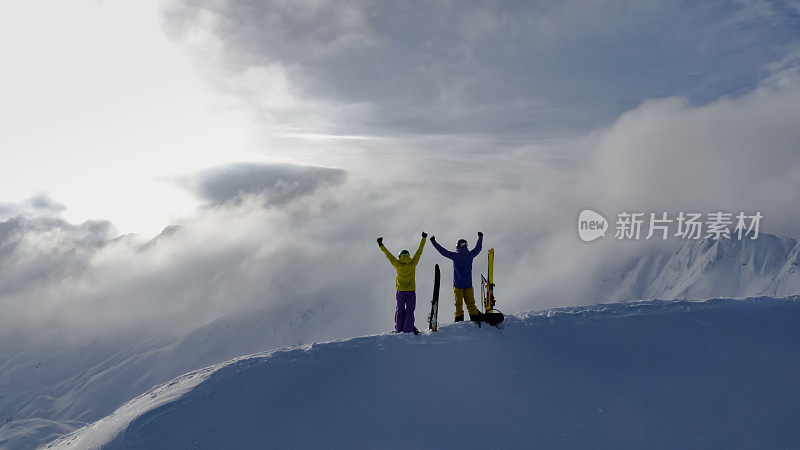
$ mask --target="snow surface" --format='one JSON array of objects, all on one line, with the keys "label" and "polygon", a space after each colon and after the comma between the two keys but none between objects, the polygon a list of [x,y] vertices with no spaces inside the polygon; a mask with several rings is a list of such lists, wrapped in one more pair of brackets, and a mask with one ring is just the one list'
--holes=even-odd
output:
[{"label": "snow surface", "polygon": [[126,402],[155,386],[187,372],[254,352],[346,336],[351,332],[337,324],[337,317],[329,315],[325,304],[318,304],[312,309],[290,305],[221,318],[178,339],[123,336],[78,343],[52,343],[32,347],[23,341],[0,341],[0,449],[5,450],[33,448],[106,416]]},{"label": "snow surface", "polygon": [[800,383],[800,296],[784,298],[720,299],[702,302],[656,301],[560,309],[509,317],[501,329],[464,323],[441,327],[438,333],[369,336],[270,352],[237,359],[180,377],[131,401],[106,418],[52,443],[48,448],[288,448],[409,448],[413,447],[560,448],[751,448],[796,447],[800,445]]}]

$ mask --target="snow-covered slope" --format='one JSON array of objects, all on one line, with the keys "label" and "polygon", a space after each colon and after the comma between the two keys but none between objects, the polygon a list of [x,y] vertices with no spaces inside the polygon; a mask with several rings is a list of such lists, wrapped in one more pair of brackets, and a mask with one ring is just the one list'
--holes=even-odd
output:
[{"label": "snow-covered slope", "polygon": [[378,335],[254,355],[188,374],[138,397],[109,416],[51,444],[54,448],[284,448],[473,448],[744,448],[797,447],[800,443],[800,382],[800,296],[782,299],[712,300],[700,303],[657,301],[560,309],[509,318],[501,330],[464,323],[442,327],[439,333],[420,335]]},{"label": "snow-covered slope", "polygon": [[35,447],[109,414],[125,402],[158,384],[187,372],[242,355],[265,350],[348,336],[350,331],[339,325],[323,301],[310,308],[293,305],[224,317],[198,328],[180,339],[146,338],[139,336],[122,336],[72,344],[68,343],[53,343],[31,347],[24,342],[2,342],[0,356],[0,449],[23,449]]},{"label": "snow-covered slope", "polygon": [[754,296],[786,296],[800,293],[800,243],[790,238],[780,238],[767,234],[762,234],[755,240],[745,239],[740,241],[735,239],[684,241],[671,253],[652,252],[631,262],[616,276],[605,275],[602,281],[603,291],[598,298],[609,301],[675,298],[702,299],[719,297],[742,298]]},{"label": "snow-covered slope", "polygon": [[[357,334],[374,332],[390,325],[390,315],[386,323],[376,323],[355,331],[342,318],[343,310],[321,300],[300,305],[291,304],[221,318],[184,336],[166,338],[138,335],[115,336],[90,342],[35,344],[18,336],[0,336],[0,450],[31,448],[107,415],[127,401],[151,388],[181,374],[242,355],[281,347],[343,338]],[[684,298],[743,297],[759,295],[782,296],[800,294],[800,245],[793,239],[784,239],[762,234],[757,241],[685,241],[673,252],[648,254],[632,262],[618,275],[605,277],[600,294],[587,292],[587,302],[648,299],[653,298]],[[148,246],[155,247],[161,239],[166,239],[176,230],[168,229]]]}]

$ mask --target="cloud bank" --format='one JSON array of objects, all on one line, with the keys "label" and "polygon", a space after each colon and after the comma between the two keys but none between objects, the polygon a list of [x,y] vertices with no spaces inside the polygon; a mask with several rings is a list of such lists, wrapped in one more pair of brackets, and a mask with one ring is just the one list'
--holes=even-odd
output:
[{"label": "cloud bank", "polygon": [[[115,332],[121,329],[188,330],[223,315],[287,304],[309,305],[324,302],[333,320],[350,323],[355,334],[391,328],[393,271],[375,246],[374,238],[382,235],[391,250],[413,247],[423,229],[447,245],[464,236],[472,243],[478,230],[486,233],[486,246],[497,249],[498,302],[507,313],[556,305],[595,303],[595,276],[660,243],[622,243],[607,239],[588,246],[577,239],[574,220],[580,207],[592,206],[609,215],[623,209],[660,210],[703,209],[761,210],[765,217],[762,232],[800,237],[800,220],[794,210],[798,200],[800,165],[796,145],[800,120],[800,81],[795,64],[784,65],[750,93],[695,107],[682,97],[651,100],[621,116],[614,124],[579,141],[560,142],[522,150],[507,147],[491,156],[463,159],[454,167],[448,158],[401,159],[379,177],[346,176],[343,170],[248,163],[209,168],[186,178],[210,204],[179,224],[180,228],[146,247],[133,235],[115,239],[107,222],[72,225],[56,220],[15,219],[3,223],[1,266],[3,329],[62,330],[83,334]],[[421,321],[434,262],[443,266],[445,281],[451,276],[448,264],[428,246],[418,272]],[[367,168],[386,163],[381,155],[362,158]],[[573,154],[572,158],[541,158],[549,152]],[[475,275],[486,268],[483,256],[476,261]]]},{"label": "cloud bank", "polygon": [[14,203],[0,203],[0,219],[5,219],[20,216],[49,216],[54,217],[66,209],[64,205],[54,200],[44,193],[39,193],[22,202]]},{"label": "cloud bank", "polygon": [[238,163],[204,170],[194,175],[182,179],[182,184],[188,187],[204,200],[217,205],[232,201],[242,201],[243,197],[252,194],[262,194],[268,204],[282,204],[312,193],[322,187],[340,184],[346,179],[346,172],[339,169],[281,164]]},{"label": "cloud bank", "polygon": [[764,66],[794,51],[798,37],[797,14],[788,2],[646,2],[616,1],[456,2],[438,1],[390,2],[340,1],[286,2],[236,1],[205,2],[183,0],[174,2],[166,9],[167,29],[173,38],[193,48],[202,67],[220,74],[214,79],[226,88],[240,93],[262,111],[264,124],[356,134],[510,134],[530,136],[559,136],[610,124],[618,114],[637,106],[643,99],[681,95],[695,104],[703,104],[729,93],[744,93],[755,87],[763,75]]},{"label": "cloud bank", "polygon": [[[36,220],[18,221],[4,237],[2,305],[4,330],[41,330],[89,335],[136,329],[176,332],[190,329],[223,315],[288,303],[331,305],[331,319],[351,324],[354,334],[391,328],[393,273],[373,239],[381,235],[392,250],[413,247],[423,229],[449,245],[464,236],[473,243],[476,231],[486,232],[486,247],[497,248],[498,302],[508,312],[556,305],[593,303],[593,275],[600,269],[619,264],[648,246],[603,241],[591,246],[579,242],[574,229],[577,210],[590,205],[610,215],[619,210],[760,209],[765,215],[765,231],[798,237],[797,182],[798,62],[791,50],[797,17],[784,14],[781,5],[752,3],[685,5],[612,3],[579,8],[569,3],[525,3],[494,6],[429,2],[405,6],[354,2],[274,3],[173,2],[166,25],[171,34],[205,56],[209,79],[253,102],[263,120],[265,135],[278,131],[351,132],[368,139],[301,140],[291,148],[270,147],[265,153],[296,152],[332,169],[258,163],[225,164],[189,174],[180,181],[208,204],[150,246],[133,235],[115,238],[106,227],[93,235],[93,226],[55,222],[45,228]],[[418,274],[422,293],[429,289],[433,263],[443,264],[445,280],[451,275],[446,262],[428,247]],[[547,138],[567,128],[579,137]],[[484,257],[476,262],[475,277],[486,266]]]}]

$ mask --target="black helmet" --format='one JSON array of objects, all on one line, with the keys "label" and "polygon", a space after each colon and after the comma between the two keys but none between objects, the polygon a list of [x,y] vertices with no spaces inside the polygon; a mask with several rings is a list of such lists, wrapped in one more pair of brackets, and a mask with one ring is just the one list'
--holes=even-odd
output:
[{"label": "black helmet", "polygon": [[456,246],[457,250],[459,248],[466,248],[468,245],[466,239],[459,239]]},{"label": "black helmet", "polygon": [[403,250],[399,253],[399,257],[402,257],[405,253],[405,255],[409,255],[410,257],[410,253],[409,251],[404,249],[405,250]]}]

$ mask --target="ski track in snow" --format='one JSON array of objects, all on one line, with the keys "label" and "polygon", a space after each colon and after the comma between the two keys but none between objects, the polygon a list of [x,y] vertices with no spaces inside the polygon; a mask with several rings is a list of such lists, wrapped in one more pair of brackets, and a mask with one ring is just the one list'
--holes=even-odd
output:
[{"label": "ski track in snow", "polygon": [[442,326],[439,332],[410,335],[381,334],[279,350],[242,357],[181,376],[134,399],[109,416],[49,444],[45,448],[359,448],[457,447],[462,446],[571,448],[778,447],[799,446],[800,387],[795,378],[800,369],[800,295],[785,298],[715,299],[704,301],[648,301],[553,309],[510,316],[500,329],[466,323]]}]

